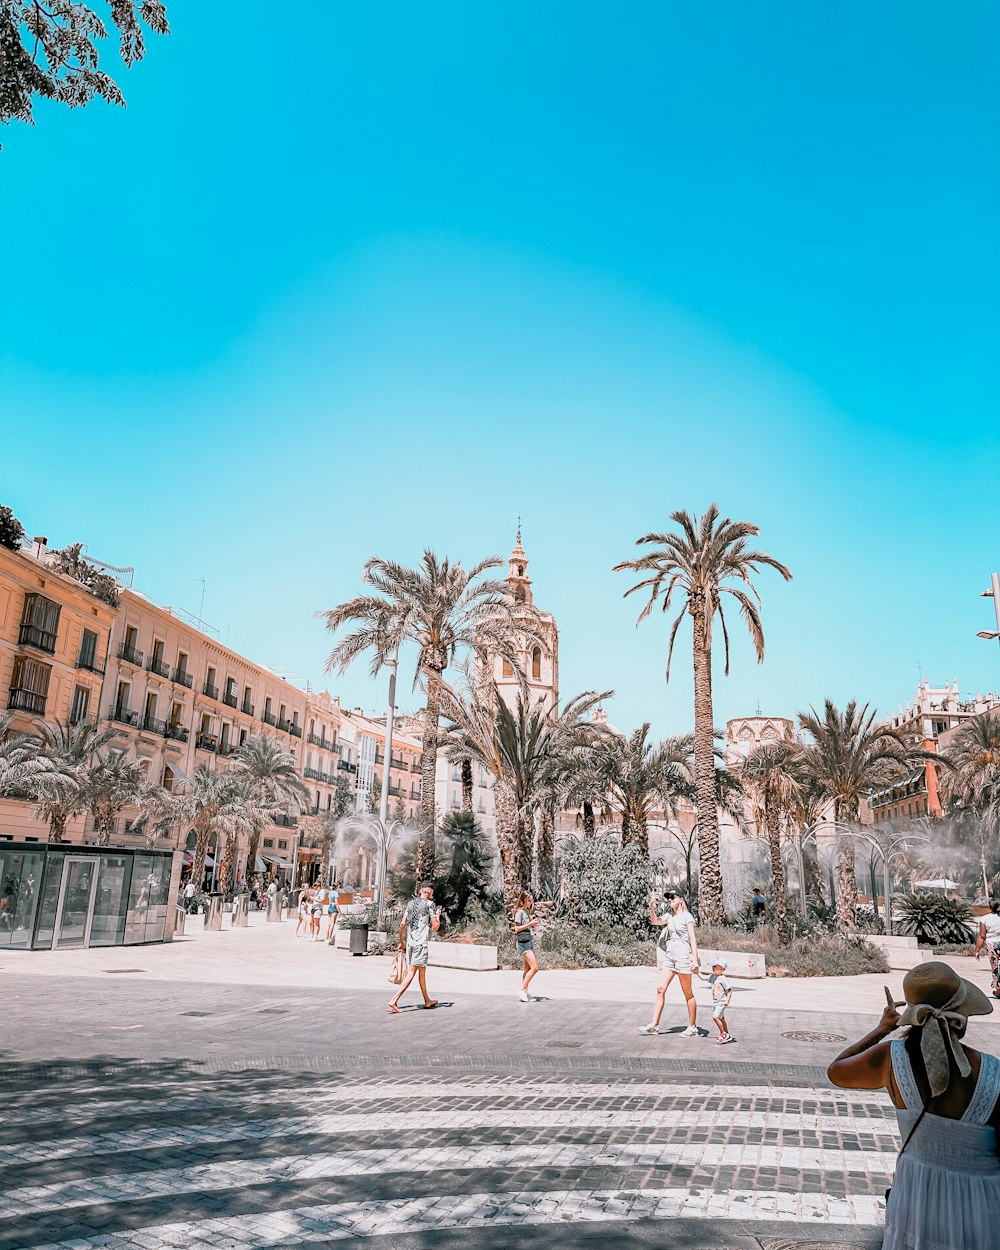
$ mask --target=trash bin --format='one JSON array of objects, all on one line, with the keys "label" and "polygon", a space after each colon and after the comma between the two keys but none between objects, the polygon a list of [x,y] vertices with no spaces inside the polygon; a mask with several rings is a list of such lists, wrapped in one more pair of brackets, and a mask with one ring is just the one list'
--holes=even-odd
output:
[{"label": "trash bin", "polygon": [[350,935],[349,948],[351,955],[366,955],[368,947],[368,941],[369,925],[356,926],[351,928]]},{"label": "trash bin", "polygon": [[204,927],[206,931],[211,930],[221,930],[222,924],[222,915],[223,895],[220,893],[214,893],[209,896],[209,906],[206,914]]},{"label": "trash bin", "polygon": [[282,919],[279,895],[277,893],[268,896],[266,918],[267,922],[280,922]]},{"label": "trash bin", "polygon": [[174,936],[183,936],[185,932],[185,927],[187,911],[183,904],[177,903],[175,918]]},{"label": "trash bin", "polygon": [[245,894],[241,894],[236,897],[234,901],[232,915],[232,923],[231,927],[248,927],[249,901],[249,895]]}]

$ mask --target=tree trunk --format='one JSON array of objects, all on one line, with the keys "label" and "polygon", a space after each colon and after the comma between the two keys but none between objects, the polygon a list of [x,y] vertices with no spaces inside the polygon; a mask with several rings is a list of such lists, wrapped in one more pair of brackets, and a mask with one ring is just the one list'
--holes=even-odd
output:
[{"label": "tree trunk", "polygon": [[547,803],[542,806],[540,814],[540,826],[538,844],[538,869],[539,887],[546,897],[552,897],[554,890],[553,876],[554,872],[554,831],[555,815],[554,808]]},{"label": "tree trunk", "polygon": [[623,810],[621,820],[621,841],[623,846],[628,845],[632,840],[633,835],[632,830],[632,823],[630,815],[627,810]]},{"label": "tree trunk", "polygon": [[434,670],[427,670],[427,701],[424,717],[421,762],[421,826],[419,836],[417,859],[417,882],[433,879],[435,855],[435,791],[441,694],[441,673]]},{"label": "tree trunk", "polygon": [[234,884],[233,878],[237,851],[237,838],[235,833],[228,833],[226,840],[217,883],[220,890],[225,893],[230,891]]},{"label": "tree trunk", "polygon": [[773,804],[767,811],[767,833],[775,900],[775,910],[774,919],[779,941],[783,944],[788,944],[789,938],[786,885],[783,859],[781,852],[781,827],[780,814]]},{"label": "tree trunk", "polygon": [[694,742],[696,797],[700,867],[698,903],[702,924],[716,925],[723,923],[724,909],[721,873],[715,768],[711,657],[711,652],[704,640],[704,619],[700,614],[694,616]]},{"label": "tree trunk", "polygon": [[205,863],[208,845],[212,830],[211,822],[202,828],[195,827],[196,840],[192,868],[192,879],[198,891],[202,889],[205,873]]},{"label": "tree trunk", "polygon": [[802,858],[807,900],[817,906],[822,906],[824,902],[822,883],[817,853],[813,842],[802,847]]},{"label": "tree trunk", "polygon": [[247,866],[247,878],[249,882],[256,874],[256,870],[255,866],[261,835],[261,830],[254,829],[250,835]]},{"label": "tree trunk", "polygon": [[460,762],[461,772],[462,798],[462,810],[471,813],[473,812],[473,772],[471,758],[463,757]]},{"label": "tree trunk", "polygon": [[585,837],[594,837],[596,830],[595,815],[593,806],[588,800],[584,800],[582,807],[583,817],[583,832]]},{"label": "tree trunk", "polygon": [[[837,856],[837,882],[838,886],[837,909],[837,922],[839,930],[845,932],[854,931],[857,927],[857,886],[855,864],[855,846],[854,837],[845,832],[842,836],[838,831]],[[835,814],[835,820],[839,831],[841,820],[840,814]]]},{"label": "tree trunk", "polygon": [[49,843],[57,843],[63,840],[68,819],[65,815],[50,815],[50,824],[48,840]]},{"label": "tree trunk", "polygon": [[521,881],[521,832],[515,797],[512,788],[506,780],[498,777],[494,786],[494,796],[497,842],[502,871],[504,899],[506,911],[512,916],[523,887]]},{"label": "tree trunk", "polygon": [[635,845],[647,859],[649,852],[648,839],[648,831],[646,819],[641,816],[623,818],[622,835],[622,845]]}]

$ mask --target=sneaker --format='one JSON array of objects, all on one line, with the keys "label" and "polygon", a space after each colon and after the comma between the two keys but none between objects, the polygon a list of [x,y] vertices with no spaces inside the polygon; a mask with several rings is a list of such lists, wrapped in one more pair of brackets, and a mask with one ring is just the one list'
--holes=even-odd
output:
[{"label": "sneaker", "polygon": [[700,1036],[699,1029],[695,1026],[688,1026],[683,1032],[683,1036],[688,1037],[696,1037]]},{"label": "sneaker", "polygon": [[522,990],[520,993],[520,1001],[526,1003],[531,1001],[530,997],[526,991]]},{"label": "sneaker", "polygon": [[651,1023],[639,1028],[638,1032],[643,1035],[659,1035],[659,1028]]}]

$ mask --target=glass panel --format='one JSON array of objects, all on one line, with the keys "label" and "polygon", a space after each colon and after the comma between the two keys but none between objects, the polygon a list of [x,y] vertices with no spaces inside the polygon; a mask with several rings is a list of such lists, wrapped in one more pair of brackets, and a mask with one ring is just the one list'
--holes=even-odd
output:
[{"label": "glass panel", "polygon": [[[133,860],[133,867],[128,900],[128,907],[124,937],[124,945],[141,943],[147,940],[146,933],[147,921],[152,931],[155,927],[155,899],[158,887],[157,858],[146,855],[136,855]],[[161,908],[162,913],[159,923],[159,938],[163,936],[163,916],[166,910]]]},{"label": "glass panel", "polygon": [[43,864],[43,853],[5,852],[0,848],[0,946],[6,946],[26,948],[30,946],[35,913],[38,902]]},{"label": "glass panel", "polygon": [[85,944],[94,878],[98,865],[96,857],[85,859],[67,857],[64,879],[65,885],[61,909],[57,921],[57,943],[60,948],[81,947]]},{"label": "glass panel", "polygon": [[102,855],[100,865],[90,941],[91,946],[122,945],[126,915],[127,885],[129,878],[130,858],[125,856]]},{"label": "glass panel", "polygon": [[51,947],[55,921],[55,916],[62,876],[63,865],[65,857],[62,853],[48,853],[45,858],[45,867],[36,937],[33,947],[37,949]]},{"label": "glass panel", "polygon": [[148,876],[149,899],[144,938],[145,943],[162,941],[167,920],[172,857],[166,856],[150,857],[150,868]]}]

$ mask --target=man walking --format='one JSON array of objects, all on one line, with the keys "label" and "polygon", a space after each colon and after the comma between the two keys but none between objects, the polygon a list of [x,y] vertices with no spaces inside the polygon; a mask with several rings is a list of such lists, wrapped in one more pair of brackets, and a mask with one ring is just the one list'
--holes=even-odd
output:
[{"label": "man walking", "polygon": [[440,911],[431,901],[433,891],[431,883],[423,882],[418,886],[418,896],[410,901],[405,910],[399,932],[399,951],[405,951],[409,971],[390,1003],[389,1012],[395,1014],[401,1012],[398,1003],[416,974],[425,1009],[432,1009],[438,1005],[436,1000],[430,999],[426,985],[426,972],[429,952],[428,947],[431,932],[438,932],[440,925]]}]

